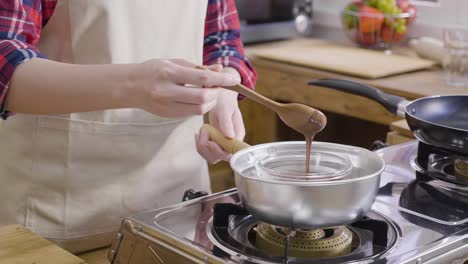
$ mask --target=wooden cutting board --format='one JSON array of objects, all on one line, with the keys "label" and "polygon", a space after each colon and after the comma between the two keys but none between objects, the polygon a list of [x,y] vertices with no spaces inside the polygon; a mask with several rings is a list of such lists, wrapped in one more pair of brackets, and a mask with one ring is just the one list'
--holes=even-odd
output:
[{"label": "wooden cutting board", "polygon": [[87,262],[77,257],[34,233],[22,226],[18,225],[10,225],[6,226],[0,227],[0,264],[49,264],[53,263],[68,264],[83,264]]},{"label": "wooden cutting board", "polygon": [[432,67],[435,63],[431,61],[418,58],[398,55],[387,55],[380,51],[375,51],[353,47],[337,45],[323,42],[309,41],[297,41],[288,44],[262,48],[254,51],[253,54],[258,57],[262,58],[286,63],[303,66],[369,79],[374,79],[414,71]]}]

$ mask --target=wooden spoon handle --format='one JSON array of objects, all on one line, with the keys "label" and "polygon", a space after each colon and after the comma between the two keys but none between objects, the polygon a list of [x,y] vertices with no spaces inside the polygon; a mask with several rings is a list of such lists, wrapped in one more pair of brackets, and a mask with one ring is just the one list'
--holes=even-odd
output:
[{"label": "wooden spoon handle", "polygon": [[281,104],[270,99],[241,84],[236,85],[228,87],[223,87],[223,88],[237,92],[249,98],[250,99],[262,104],[267,107],[273,110],[273,111],[277,111],[279,107],[280,108]]},{"label": "wooden spoon handle", "polygon": [[216,128],[208,124],[204,124],[201,128],[201,129],[205,129],[208,133],[210,137],[210,139],[219,145],[227,152],[233,154],[243,149],[250,147],[251,146],[246,143],[235,139],[232,139],[227,137],[220,131]]},{"label": "wooden spoon handle", "polygon": [[[229,90],[234,91],[247,97],[250,99],[262,104],[276,112],[281,106],[281,104],[268,98],[241,84],[236,85],[228,87],[222,87]],[[197,66],[194,68],[198,69],[205,70],[210,70],[208,67],[204,66]]]}]

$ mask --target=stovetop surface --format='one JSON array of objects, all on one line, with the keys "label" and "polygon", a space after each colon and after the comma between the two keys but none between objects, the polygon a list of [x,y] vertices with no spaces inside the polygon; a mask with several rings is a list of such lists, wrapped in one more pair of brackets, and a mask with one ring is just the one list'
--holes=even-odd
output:
[{"label": "stovetop surface", "polygon": [[[460,254],[468,254],[468,202],[464,200],[468,196],[468,191],[462,187],[458,187],[436,179],[428,179],[418,174],[412,164],[417,150],[417,143],[409,143],[390,147],[377,151],[386,162],[386,168],[381,177],[380,189],[372,210],[390,219],[396,227],[399,237],[394,247],[384,254],[363,262],[394,263],[439,263],[430,261],[436,257],[448,252],[453,252],[453,258]],[[249,263],[242,255],[220,254],[220,249],[213,244],[208,236],[214,203],[240,203],[236,190],[232,189],[168,207],[147,212],[131,217],[132,220],[151,227],[156,231],[172,237],[187,246],[198,249],[208,255],[216,256],[227,262],[238,263]]]}]

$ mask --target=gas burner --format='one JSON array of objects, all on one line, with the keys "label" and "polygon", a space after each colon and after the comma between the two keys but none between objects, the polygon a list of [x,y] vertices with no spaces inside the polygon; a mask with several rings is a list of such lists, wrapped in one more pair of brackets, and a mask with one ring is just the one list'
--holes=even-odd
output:
[{"label": "gas burner", "polygon": [[321,263],[326,259],[327,263],[341,263],[372,258],[384,254],[394,245],[397,239],[397,231],[394,225],[387,219],[375,212],[370,212],[364,219],[346,227],[335,227],[318,230],[294,230],[284,227],[273,226],[255,219],[241,206],[232,204],[216,204],[214,207],[213,218],[208,224],[207,233],[211,242],[219,248],[218,252],[228,252],[246,261],[255,263],[261,261],[273,263]]},{"label": "gas burner", "polygon": [[[326,229],[310,230],[293,230],[289,228],[279,227],[264,223],[260,223],[253,229],[256,233],[255,240],[251,242],[259,249],[272,255],[277,256],[284,256],[287,247],[288,255],[293,257],[310,258],[332,257],[348,255],[351,251],[353,237],[359,238],[351,230],[344,226]],[[286,247],[288,236],[290,236],[289,244]]]},{"label": "gas burner", "polygon": [[[444,181],[448,183],[456,189],[466,187],[464,188],[468,188],[468,177],[467,173],[464,168],[468,162],[468,160],[462,160],[443,156],[439,156],[435,154],[431,155],[427,165],[426,164],[427,169],[424,169],[419,163],[417,155],[413,157],[411,163],[417,174],[417,179],[424,181],[436,180],[440,180]],[[460,167],[464,169],[458,168]]]},{"label": "gas burner", "polygon": [[420,166],[424,169],[427,169],[427,164],[429,164],[430,158],[431,155],[436,154],[440,156],[451,157],[458,157],[462,159],[468,159],[468,153],[457,152],[438,147],[423,143],[424,142],[420,142],[418,143],[417,152],[417,161]]},{"label": "gas burner", "polygon": [[437,179],[461,185],[468,186],[468,154],[464,154],[446,150],[420,142],[418,146],[418,153],[413,163],[416,165],[415,169],[424,175],[422,178],[426,176],[430,178]]}]

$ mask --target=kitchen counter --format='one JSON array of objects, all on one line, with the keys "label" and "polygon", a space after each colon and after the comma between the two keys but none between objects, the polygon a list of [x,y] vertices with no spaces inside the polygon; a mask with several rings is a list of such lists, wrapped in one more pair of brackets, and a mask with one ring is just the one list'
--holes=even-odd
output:
[{"label": "kitchen counter", "polygon": [[104,249],[99,249],[77,255],[78,257],[82,259],[88,264],[108,264],[110,263],[108,259],[107,260],[107,255],[109,251],[109,248],[102,248]]},{"label": "kitchen counter", "polygon": [[13,263],[18,264],[29,264],[33,263],[40,264],[54,263],[73,264],[85,264],[85,261],[64,250],[47,240],[32,232],[28,229],[20,225],[9,225],[0,227],[0,264],[7,264]]},{"label": "kitchen counter", "polygon": [[[304,43],[308,45],[329,43],[337,44],[319,39],[309,39],[299,38],[285,41],[247,46],[246,51],[248,57],[253,63],[255,67],[267,68],[271,69],[282,70],[287,73],[291,73],[309,76],[311,78],[344,78],[370,84],[379,88],[389,93],[405,97],[408,99],[414,99],[424,96],[457,94],[464,93],[468,93],[468,87],[454,87],[446,85],[443,81],[441,68],[437,67],[432,69],[397,75],[389,77],[372,80],[352,77],[346,75],[329,72],[300,66],[296,66],[255,57],[255,52],[260,51],[265,48],[298,45]],[[406,48],[399,48],[394,53],[410,56],[416,56],[412,51]],[[259,85],[265,77],[259,74]]]},{"label": "kitchen counter", "polygon": [[9,264],[13,263],[18,264],[47,264],[51,263],[70,264],[109,264],[107,257],[108,248],[100,249],[81,254],[76,256],[70,253],[38,235],[21,225],[9,225],[5,226],[0,226],[0,264]]}]

